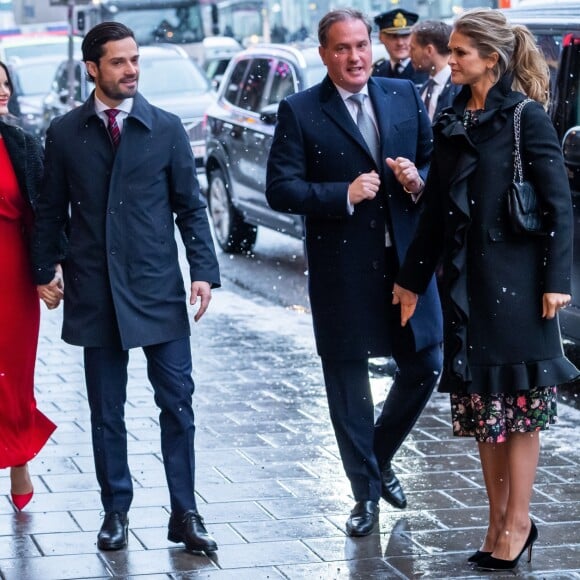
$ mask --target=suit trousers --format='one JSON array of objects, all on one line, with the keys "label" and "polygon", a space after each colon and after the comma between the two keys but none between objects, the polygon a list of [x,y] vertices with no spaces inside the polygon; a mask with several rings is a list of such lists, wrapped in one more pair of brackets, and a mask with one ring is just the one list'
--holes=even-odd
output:
[{"label": "suit trousers", "polygon": [[368,359],[342,360],[322,358],[322,364],[330,415],[345,472],[350,482],[355,501],[372,500],[377,502],[381,495],[381,481],[380,472],[383,466],[390,462],[416,422],[430,397],[438,379],[442,362],[442,351],[440,345],[434,345],[417,352],[393,347],[393,355],[398,367],[393,383],[376,422],[369,377]]},{"label": "suit trousers", "polygon": [[[345,472],[349,480],[356,501],[370,500],[377,501],[381,495],[380,470],[390,462],[415,424],[431,395],[441,372],[443,358],[441,345],[434,344],[417,352],[411,325],[400,326],[400,308],[393,306],[387,323],[392,346],[392,355],[398,367],[393,382],[376,422],[369,377],[368,358],[348,360],[322,357],[322,364],[330,415]],[[391,280],[399,268],[394,250],[390,247],[387,251],[386,277]]]},{"label": "suit trousers", "polygon": [[[195,430],[192,400],[194,389],[190,343],[188,337],[165,343],[143,347],[147,362],[148,378],[154,390],[154,400],[160,410],[161,449],[169,492],[172,512],[180,513],[197,508],[194,494],[195,484],[194,436]],[[84,352],[85,375],[91,416],[92,440],[96,474],[101,491],[101,500],[105,511],[128,511],[134,496],[127,456],[127,434],[124,417],[124,408],[127,397],[127,368],[130,352],[119,348],[85,347]]]}]

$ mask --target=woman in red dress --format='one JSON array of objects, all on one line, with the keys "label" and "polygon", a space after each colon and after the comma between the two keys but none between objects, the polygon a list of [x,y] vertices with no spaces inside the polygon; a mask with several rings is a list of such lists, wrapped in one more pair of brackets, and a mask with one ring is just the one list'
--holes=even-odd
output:
[{"label": "woman in red dress", "polygon": [[21,511],[33,497],[33,487],[28,470],[28,463],[40,450],[55,429],[55,425],[37,409],[34,394],[34,372],[39,330],[40,308],[38,295],[32,279],[28,250],[28,234],[33,221],[33,210],[37,186],[42,174],[42,149],[35,139],[20,129],[4,122],[8,115],[8,102],[13,88],[6,66],[0,62],[0,269],[3,279],[0,289],[0,468],[10,468],[11,496],[15,506]]}]

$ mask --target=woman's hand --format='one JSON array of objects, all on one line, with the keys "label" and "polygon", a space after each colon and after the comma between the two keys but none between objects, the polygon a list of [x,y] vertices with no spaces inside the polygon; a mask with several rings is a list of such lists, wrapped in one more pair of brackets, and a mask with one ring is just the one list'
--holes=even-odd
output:
[{"label": "woman's hand", "polygon": [[414,313],[418,299],[418,295],[408,290],[403,288],[396,284],[394,284],[393,293],[393,298],[392,303],[395,305],[400,303],[401,309],[401,326],[405,326]]},{"label": "woman's hand", "polygon": [[48,309],[54,309],[58,307],[64,295],[64,284],[61,264],[57,264],[55,267],[55,274],[53,279],[50,283],[43,285],[38,285],[37,290],[39,297],[46,305]]},{"label": "woman's hand", "polygon": [[542,317],[548,319],[553,319],[559,310],[568,306],[571,301],[571,295],[567,294],[553,293],[545,293],[542,300],[543,306]]}]

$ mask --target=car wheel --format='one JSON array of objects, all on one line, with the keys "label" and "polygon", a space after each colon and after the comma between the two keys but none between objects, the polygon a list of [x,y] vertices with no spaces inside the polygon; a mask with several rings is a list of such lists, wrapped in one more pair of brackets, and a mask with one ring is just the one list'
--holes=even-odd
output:
[{"label": "car wheel", "polygon": [[245,222],[242,215],[232,204],[229,193],[229,184],[222,170],[214,170],[209,174],[208,199],[209,210],[214,229],[215,236],[220,247],[226,253],[244,253],[252,250],[257,236],[257,228]]}]

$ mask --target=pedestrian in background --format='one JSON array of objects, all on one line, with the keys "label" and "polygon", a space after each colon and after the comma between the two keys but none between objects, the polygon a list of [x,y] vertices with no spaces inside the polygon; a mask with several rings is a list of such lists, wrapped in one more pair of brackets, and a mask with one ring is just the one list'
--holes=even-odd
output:
[{"label": "pedestrian in background", "polygon": [[[450,394],[454,435],[476,437],[489,504],[489,523],[482,547],[468,559],[484,569],[513,569],[526,549],[529,559],[538,534],[529,512],[540,447],[540,431],[547,429],[557,416],[555,385],[574,380],[580,372],[564,357],[557,313],[570,302],[573,230],[571,194],[557,134],[542,105],[546,105],[549,83],[548,69],[527,27],[509,24],[500,10],[478,9],[467,11],[456,19],[450,39],[452,82],[464,85],[451,108],[443,111],[434,126],[434,154],[425,192],[425,211],[395,285],[394,302],[401,304],[403,326],[414,313],[418,294],[423,294],[439,261],[443,260],[442,298],[444,310],[444,367],[439,390]],[[535,100],[526,104],[521,117],[521,152],[525,178],[532,183],[544,212],[546,235],[516,234],[510,224],[506,193],[513,179],[514,109],[528,96]]]},{"label": "pedestrian in background", "polygon": [[[434,279],[421,302],[420,313],[411,326],[400,328],[399,311],[390,304],[394,279],[414,232],[420,210],[423,182],[432,149],[430,122],[414,84],[407,80],[371,78],[372,58],[369,22],[360,11],[345,8],[329,12],[319,23],[319,52],[328,74],[320,84],[282,100],[268,162],[266,195],[269,203],[276,210],[305,216],[306,245],[309,267],[309,291],[317,349],[321,359],[331,417],[342,460],[356,503],[346,524],[348,534],[359,537],[371,533],[378,519],[380,497],[399,509],[406,507],[407,499],[393,469],[392,460],[429,399],[441,368],[441,311]],[[392,355],[399,368],[375,427],[368,363],[368,358]]]},{"label": "pedestrian in background", "polygon": [[451,26],[444,22],[433,20],[427,20],[416,23],[411,29],[410,42],[411,61],[415,70],[428,72],[429,76],[419,90],[430,118],[434,120],[442,109],[451,106],[455,97],[461,89],[461,85],[454,84],[451,80],[451,69],[448,63],[450,52],[448,45],[451,31]]},{"label": "pedestrian in background", "polygon": [[[42,448],[56,427],[36,406],[34,391],[34,375],[40,323],[40,304],[33,279],[28,244],[34,218],[34,212],[42,171],[42,148],[36,140],[18,127],[6,123],[10,115],[8,105],[14,88],[6,65],[0,62],[0,270],[3,274],[0,307],[0,468],[10,468],[11,498],[17,509],[22,510],[33,498],[33,486],[28,469],[28,463]],[[49,302],[58,301],[58,289],[46,295]]]},{"label": "pedestrian in background", "polygon": [[428,72],[415,69],[411,61],[410,52],[410,41],[411,27],[418,21],[418,14],[402,9],[395,9],[377,15],[374,20],[379,28],[379,39],[383,44],[388,54],[388,58],[381,59],[374,64],[373,71],[374,76],[412,80],[415,84],[420,85],[428,79]]},{"label": "pedestrian in background", "polygon": [[178,117],[150,105],[138,92],[139,51],[132,31],[120,23],[104,22],[89,31],[82,42],[83,59],[95,89],[86,103],[52,122],[46,137],[46,163],[33,244],[36,281],[42,298],[56,285],[55,267],[59,261],[56,243],[63,228],[69,232],[68,252],[64,264],[64,313],[62,337],[66,342],[84,347],[84,368],[91,418],[94,459],[105,515],[98,537],[98,547],[104,551],[126,547],[128,535],[128,513],[134,493],[127,458],[127,436],[124,417],[129,349],[142,347],[147,360],[148,375],[160,410],[161,447],[171,506],[168,539],[184,543],[189,550],[212,552],[218,549],[196,508],[195,485],[193,390],[190,327],[174,229],[176,223],[184,242],[191,280],[190,304],[201,303],[193,319],[198,322],[210,304],[211,288],[219,286],[219,271],[189,141]]}]

